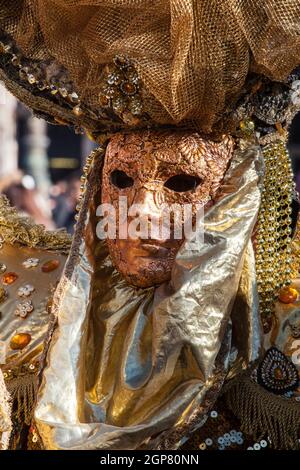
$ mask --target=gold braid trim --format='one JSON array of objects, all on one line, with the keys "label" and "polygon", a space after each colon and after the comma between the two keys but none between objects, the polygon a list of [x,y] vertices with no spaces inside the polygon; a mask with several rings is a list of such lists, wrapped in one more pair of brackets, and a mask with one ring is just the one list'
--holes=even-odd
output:
[{"label": "gold braid trim", "polygon": [[3,241],[12,244],[17,242],[27,246],[43,249],[59,251],[63,253],[68,253],[71,245],[71,236],[64,230],[50,231],[46,230],[44,226],[36,224],[30,217],[20,215],[15,208],[10,206],[8,199],[3,194],[0,198],[0,235]]},{"label": "gold braid trim", "polygon": [[280,450],[295,450],[300,448],[298,440],[300,431],[300,409],[299,404],[290,399],[275,395],[269,392],[252,380],[249,375],[242,375],[229,383],[224,390],[224,395],[227,406],[240,421],[241,425],[241,430],[246,434],[252,436],[255,440],[259,440],[264,437],[269,437],[271,441],[270,446],[275,449]]}]

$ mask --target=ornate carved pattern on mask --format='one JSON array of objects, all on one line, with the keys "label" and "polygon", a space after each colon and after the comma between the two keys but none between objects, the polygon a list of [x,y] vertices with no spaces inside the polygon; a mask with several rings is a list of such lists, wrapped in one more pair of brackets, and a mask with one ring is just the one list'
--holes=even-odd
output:
[{"label": "ornate carved pattern on mask", "polygon": [[[142,204],[146,213],[150,215],[153,221],[158,223],[161,218],[161,210],[162,204],[172,205],[177,204],[182,205],[188,203],[193,205],[193,215],[197,204],[204,205],[211,204],[224,176],[234,149],[234,142],[232,138],[225,136],[221,142],[215,142],[203,139],[196,133],[185,131],[172,131],[140,131],[129,134],[117,134],[112,137],[107,147],[103,172],[102,197],[102,202],[111,204],[115,207],[117,216],[117,235],[115,240],[108,240],[108,247],[113,261],[116,267],[129,283],[141,287],[146,287],[159,284],[170,279],[171,271],[175,256],[183,240],[172,239],[172,230],[169,240],[152,240],[132,239],[120,240],[118,236],[119,218],[118,220],[119,196],[126,196],[128,207],[134,204]],[[124,179],[119,183],[113,180],[114,174]]]}]

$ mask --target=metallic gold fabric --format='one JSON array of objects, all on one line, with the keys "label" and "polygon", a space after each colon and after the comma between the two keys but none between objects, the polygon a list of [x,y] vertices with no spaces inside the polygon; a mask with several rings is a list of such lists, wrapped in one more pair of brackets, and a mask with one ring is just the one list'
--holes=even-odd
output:
[{"label": "metallic gold fabric", "polygon": [[208,133],[219,120],[224,112],[242,90],[249,69],[262,72],[271,79],[282,80],[300,63],[300,5],[298,0],[154,0],[67,0],[15,0],[10,2],[2,0],[0,4],[0,28],[12,35],[28,57],[45,60],[54,58],[70,71],[70,76],[82,93],[84,104],[95,108],[99,107],[100,84],[105,64],[110,63],[116,54],[125,54],[135,65],[144,85],[145,107],[152,121],[163,124],[175,124],[188,121],[197,124],[198,129]]},{"label": "metallic gold fabric", "polygon": [[[0,304],[0,309],[2,313],[0,320],[0,342],[6,353],[2,359],[0,365],[7,379],[14,378],[8,371],[17,369],[23,364],[29,364],[38,361],[43,351],[43,344],[45,340],[49,326],[50,318],[50,312],[47,306],[49,300],[52,296],[58,281],[59,281],[65,263],[66,257],[58,253],[17,245],[11,245],[5,242],[0,252],[0,261],[6,265],[7,269],[4,275],[9,272],[15,272],[18,276],[16,282],[8,286],[4,286],[8,294],[6,300]],[[10,346],[10,340],[16,333],[23,333],[30,334],[31,338],[30,344],[22,350],[13,350]],[[15,315],[15,311],[17,304],[29,299],[33,301],[34,309],[25,319]],[[52,259],[56,259],[60,261],[60,265],[55,271],[48,273],[42,273],[41,268],[42,264]],[[17,293],[18,289],[27,284],[31,284],[35,289],[31,296],[26,298],[20,298]],[[28,258],[38,258],[40,261],[38,267],[27,269],[21,264]]]},{"label": "metallic gold fabric", "polygon": [[231,326],[230,315],[238,287],[246,249],[255,223],[260,201],[257,170],[260,166],[260,152],[258,147],[251,147],[243,151],[236,152],[216,203],[207,213],[204,222],[204,242],[191,252],[191,241],[185,242],[177,255],[170,283],[155,289],[137,289],[128,286],[112,266],[104,242],[95,238],[95,208],[100,201],[100,191],[96,184],[100,177],[100,162],[94,165],[80,215],[74,245],[66,270],[66,275],[61,281],[56,299],[58,323],[50,348],[35,414],[36,423],[46,449],[134,449],[141,446],[154,447],[172,431],[178,432],[178,440],[187,427],[196,426],[201,418],[201,406],[205,401],[211,404],[212,396],[208,398],[206,392],[218,389],[227,371],[231,341]]}]

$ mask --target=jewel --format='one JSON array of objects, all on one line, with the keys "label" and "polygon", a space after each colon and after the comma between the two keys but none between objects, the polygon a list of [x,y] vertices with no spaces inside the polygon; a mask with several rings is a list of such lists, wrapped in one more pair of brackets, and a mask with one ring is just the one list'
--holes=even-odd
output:
[{"label": "jewel", "polygon": [[104,95],[100,95],[99,97],[99,101],[101,106],[105,107],[109,105],[110,101],[108,97]]},{"label": "jewel", "polygon": [[36,79],[33,74],[28,74],[27,77],[27,79],[30,84],[34,84],[36,83]]},{"label": "jewel", "polygon": [[6,290],[2,287],[0,285],[0,303],[1,303],[7,298],[7,294]]},{"label": "jewel", "polygon": [[116,66],[121,69],[125,69],[129,67],[130,66],[130,62],[129,61],[126,57],[122,55],[119,55],[114,57],[113,61]]},{"label": "jewel", "polygon": [[13,336],[10,342],[10,345],[11,349],[16,350],[21,350],[23,349],[30,343],[31,339],[31,335],[27,333],[17,333],[17,334]]},{"label": "jewel", "polygon": [[37,258],[29,258],[25,260],[22,264],[26,269],[29,269],[35,267],[39,264],[39,259]]},{"label": "jewel", "polygon": [[120,87],[123,93],[130,96],[135,94],[137,92],[137,88],[134,83],[128,82],[123,82]]},{"label": "jewel", "polygon": [[141,101],[137,99],[133,99],[130,104],[129,106],[130,112],[134,115],[140,115],[142,112],[143,106]]},{"label": "jewel", "polygon": [[75,92],[71,92],[73,93],[69,94],[69,98],[71,102],[76,103],[78,103],[79,99],[79,97],[77,93]]},{"label": "jewel", "polygon": [[27,297],[35,290],[34,286],[33,286],[29,284],[22,286],[18,289],[17,293],[19,297]]},{"label": "jewel", "polygon": [[29,367],[30,370],[35,370],[35,365],[34,364],[30,364]]},{"label": "jewel", "polygon": [[68,96],[68,90],[65,88],[59,88],[59,92],[62,97],[65,98]]},{"label": "jewel", "polygon": [[33,305],[31,301],[32,300],[29,300],[22,303],[19,303],[16,308],[15,313],[16,316],[20,316],[22,318],[26,318],[30,312],[31,313],[34,309]]},{"label": "jewel", "polygon": [[112,106],[114,111],[118,114],[118,113],[122,113],[125,109],[126,107],[126,103],[124,99],[120,97],[119,97],[112,99]]},{"label": "jewel", "polygon": [[11,60],[12,64],[15,66],[19,66],[20,64],[20,57],[16,56],[18,55],[13,55],[12,59]]},{"label": "jewel", "polygon": [[82,109],[81,109],[80,105],[78,105],[74,107],[72,111],[77,117],[81,116],[83,113]]},{"label": "jewel", "polygon": [[288,304],[289,303],[293,303],[297,300],[298,296],[298,292],[295,288],[291,287],[284,287],[280,290],[278,298],[280,302]]},{"label": "jewel", "polygon": [[14,283],[18,278],[18,275],[14,272],[9,272],[4,275],[3,276],[2,280],[4,285],[10,285]]},{"label": "jewel", "polygon": [[251,134],[255,129],[255,125],[253,121],[249,120],[245,120],[247,121],[241,121],[240,124],[240,128],[242,131],[243,132],[247,134]]},{"label": "jewel", "polygon": [[38,89],[41,91],[43,91],[47,88],[47,84],[46,83],[42,81],[38,81],[36,84]]},{"label": "jewel", "polygon": [[4,263],[0,263],[0,273],[4,273],[5,272],[7,268],[5,264]]},{"label": "jewel", "polygon": [[4,44],[1,40],[0,42],[0,53],[5,53],[9,52],[9,51],[11,48],[11,46],[7,44]]},{"label": "jewel", "polygon": [[48,273],[53,271],[57,269],[59,266],[59,260],[55,259],[54,260],[50,260],[44,263],[41,268],[44,273]]},{"label": "jewel", "polygon": [[272,347],[267,351],[265,356],[257,370],[257,380],[259,384],[269,391],[275,394],[283,394],[289,391],[291,391],[298,387],[298,383],[299,381],[297,369],[293,363],[280,351],[276,347]]},{"label": "jewel", "polygon": [[58,88],[56,86],[52,84],[51,86],[50,84],[50,90],[52,95],[56,95],[58,92]]},{"label": "jewel", "polygon": [[121,81],[121,77],[119,73],[110,73],[107,78],[107,83],[110,85],[118,85]]}]

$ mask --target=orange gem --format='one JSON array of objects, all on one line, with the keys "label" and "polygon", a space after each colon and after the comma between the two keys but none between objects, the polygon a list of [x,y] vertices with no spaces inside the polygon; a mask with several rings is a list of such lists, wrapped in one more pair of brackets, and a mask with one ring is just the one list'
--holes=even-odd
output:
[{"label": "orange gem", "polygon": [[280,290],[278,298],[280,302],[288,304],[288,303],[292,303],[296,301],[298,297],[298,292],[295,288],[289,287],[284,287]]},{"label": "orange gem", "polygon": [[274,371],[274,377],[278,380],[282,380],[284,377],[283,373],[280,367],[276,367]]},{"label": "orange gem", "polygon": [[27,333],[17,333],[17,334],[13,336],[10,342],[10,345],[11,349],[16,350],[21,350],[23,349],[30,343],[31,339],[31,335]]},{"label": "orange gem", "polygon": [[14,272],[9,272],[4,275],[3,276],[2,280],[5,285],[9,285],[14,283],[18,278],[18,275]]},{"label": "orange gem", "polygon": [[45,262],[42,266],[42,268],[41,268],[43,272],[47,273],[51,272],[55,270],[59,267],[59,260],[56,259]]}]

